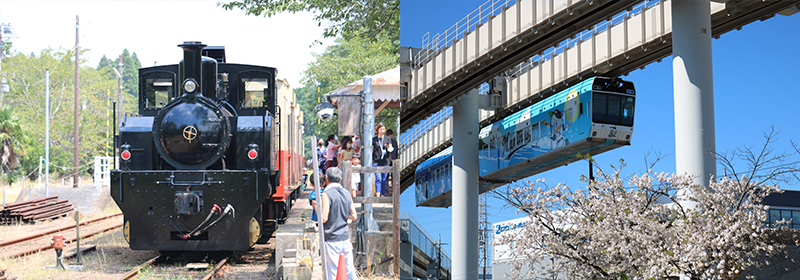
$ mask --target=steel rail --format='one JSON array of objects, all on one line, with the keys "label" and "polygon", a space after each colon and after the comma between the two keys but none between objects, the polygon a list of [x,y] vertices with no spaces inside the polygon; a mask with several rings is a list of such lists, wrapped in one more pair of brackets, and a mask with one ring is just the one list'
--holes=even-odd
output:
[{"label": "steel rail", "polygon": [[218,263],[202,278],[200,279],[205,280],[213,279],[214,276],[216,272],[220,270],[221,268],[227,264],[228,259],[227,257],[223,259]]},{"label": "steel rail", "polygon": [[[63,227],[34,234],[20,238],[9,240],[4,242],[0,242],[0,248],[5,246],[12,245],[22,242],[37,238],[50,234],[62,231],[71,229],[76,227],[76,225],[72,225],[68,226]],[[124,213],[117,213],[111,215],[105,216],[79,223],[81,226],[103,220],[119,216]]]},{"label": "steel rail", "polygon": [[[9,256],[4,257],[0,258],[1,259],[5,259],[21,257],[38,253],[44,251],[54,248],[50,245],[45,246],[29,250]],[[122,227],[122,223],[103,229],[81,236],[81,239],[87,238],[104,232],[112,230],[119,227]],[[74,238],[65,242],[66,243],[74,243],[78,238]]]},{"label": "steel rail", "polygon": [[132,279],[137,275],[138,275],[141,270],[151,265],[162,256],[160,255],[157,256],[136,267],[121,277],[120,276],[119,280],[123,280]]}]

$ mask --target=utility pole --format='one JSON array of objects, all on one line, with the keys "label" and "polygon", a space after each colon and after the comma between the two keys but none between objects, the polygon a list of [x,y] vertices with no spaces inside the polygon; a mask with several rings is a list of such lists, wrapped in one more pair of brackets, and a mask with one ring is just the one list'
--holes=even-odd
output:
[{"label": "utility pole", "polygon": [[123,88],[123,56],[124,55],[120,54],[118,67],[119,69],[116,74],[117,74],[118,78],[118,103],[117,101],[118,108],[118,120],[120,121],[122,120],[122,116],[123,108],[122,110],[123,98],[123,94],[122,96]]},{"label": "utility pole", "polygon": [[79,144],[79,113],[80,115],[79,106],[79,16],[76,15],[76,33],[75,56],[75,66],[74,89],[74,142],[73,149],[74,147],[73,155],[74,153],[73,168],[73,188],[78,188],[79,174],[78,168],[79,160],[78,150]]},{"label": "utility pole", "polygon": [[[5,33],[5,26],[1,21],[0,24],[0,72],[2,69],[2,62],[4,55],[2,47],[3,45],[3,33]],[[0,95],[1,97],[4,90],[1,84],[0,87]]]},{"label": "utility pole", "polygon": [[[441,254],[442,250],[442,245],[448,244],[446,243],[442,243],[441,240],[441,234],[439,234],[439,237],[437,243],[436,241],[436,245],[437,251],[436,249],[437,254],[436,259],[437,264],[437,268],[434,277],[436,279],[442,279],[441,273],[442,269],[442,258]],[[450,278],[452,279],[452,275]]]},{"label": "utility pole", "polygon": [[[2,61],[4,57],[4,53],[2,50],[3,42],[16,37],[14,30],[11,24],[7,24],[0,22],[0,70],[2,70]],[[4,75],[0,77],[0,103],[2,103],[3,97],[3,93],[8,91],[8,85]]]},{"label": "utility pole", "polygon": [[[5,26],[0,21],[0,73],[2,73],[2,63],[3,57],[4,55],[2,45],[3,47],[3,34],[5,30]],[[0,100],[1,102],[2,98],[4,90],[4,77],[0,83]]]},{"label": "utility pole", "polygon": [[486,273],[486,269],[488,265],[488,252],[489,236],[488,234],[490,229],[488,221],[488,207],[486,197],[486,193],[480,195],[479,200],[480,200],[479,209],[480,223],[479,228],[479,265],[482,269],[483,280],[487,279]]},{"label": "utility pole", "polygon": [[46,125],[45,134],[45,193],[45,197],[49,197],[49,167],[50,163],[49,150],[49,136],[50,100],[50,95],[49,88],[50,86],[49,69],[46,69],[46,87],[45,91],[46,97],[46,106],[45,127]]},{"label": "utility pole", "polygon": [[110,122],[111,118],[110,114],[111,114],[110,96],[110,92],[107,90],[106,96],[107,102],[107,107],[106,118],[107,116],[106,125],[106,141],[105,154],[103,154],[107,157],[110,156],[109,153],[110,148],[109,144],[110,130]]}]

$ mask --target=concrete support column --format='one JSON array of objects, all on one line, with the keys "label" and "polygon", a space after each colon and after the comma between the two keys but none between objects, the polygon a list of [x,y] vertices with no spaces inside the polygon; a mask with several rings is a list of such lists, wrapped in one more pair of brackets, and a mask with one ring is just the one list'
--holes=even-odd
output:
[{"label": "concrete support column", "polygon": [[686,0],[672,1],[673,47],[673,70],[676,160],[676,171],[679,175],[685,172],[697,176],[694,182],[701,185],[708,185],[710,178],[716,175],[716,165],[713,155],[715,151],[715,134],[712,59],[710,14],[710,1]]},{"label": "concrete support column", "polygon": [[452,206],[452,279],[478,280],[478,176],[479,172],[478,157],[478,135],[479,131],[478,108],[478,89],[473,89],[456,101],[453,107],[453,135]]},{"label": "concrete support column", "polygon": [[[376,147],[372,147],[372,139],[374,136],[375,123],[374,122],[374,101],[372,96],[373,92],[372,87],[372,76],[366,75],[362,78],[363,90],[362,96],[364,103],[363,112],[362,135],[361,137],[363,146],[361,151],[363,160],[362,166],[372,166],[374,160],[372,157],[372,152]],[[371,203],[362,204],[363,212],[364,230],[371,232],[379,231],[377,223],[373,217],[373,208]],[[362,193],[364,197],[373,197],[375,189],[375,173],[365,173],[364,180],[362,183]]]}]

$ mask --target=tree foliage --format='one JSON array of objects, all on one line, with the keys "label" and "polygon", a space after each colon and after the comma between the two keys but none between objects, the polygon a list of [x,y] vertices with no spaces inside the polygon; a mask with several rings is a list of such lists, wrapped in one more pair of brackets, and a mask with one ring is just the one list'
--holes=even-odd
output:
[{"label": "tree foliage", "polygon": [[232,1],[221,6],[227,10],[242,9],[247,14],[269,16],[284,12],[290,12],[309,11],[315,14],[315,19],[320,25],[327,24],[323,36],[331,38],[342,36],[348,40],[354,37],[375,38],[378,34],[389,33],[391,37],[399,37],[399,28],[400,24],[399,13],[399,0],[368,0],[354,1],[318,0],[244,0],[240,1]]},{"label": "tree foliage", "polygon": [[18,158],[25,154],[23,143],[27,139],[26,130],[22,124],[20,118],[16,115],[11,107],[2,107],[0,110],[0,175],[10,172],[12,169],[16,168],[19,163]]},{"label": "tree foliage", "polygon": [[[311,135],[316,134],[318,138],[325,137],[330,134],[336,134],[338,130],[338,117],[334,116],[331,120],[324,122],[319,122],[313,107],[323,100],[323,95],[360,79],[365,75],[377,74],[397,66],[398,62],[397,48],[398,41],[383,33],[373,40],[358,38],[345,39],[341,38],[335,40],[337,44],[327,47],[323,53],[314,55],[315,59],[304,72],[303,87],[294,89],[305,118],[306,134],[304,138],[304,143],[309,143]],[[396,124],[396,118],[399,114],[398,110],[389,108],[382,111],[374,118],[376,122],[384,122],[388,128],[397,131]],[[311,151],[307,151],[307,158],[310,158]],[[339,111],[338,114],[348,113]]]},{"label": "tree foliage", "polygon": [[[123,69],[122,73],[123,79],[123,106],[125,111],[134,111],[138,109],[138,88],[139,82],[138,69],[143,68],[135,52],[131,54],[126,48],[122,51]],[[104,73],[110,79],[116,81],[118,78],[112,68],[117,69],[118,71],[119,56],[116,56],[114,60],[109,59],[104,55],[101,59],[96,68],[99,72]],[[117,96],[118,91],[116,89],[112,92],[112,96]],[[112,100],[117,100],[117,98],[112,98]]]},{"label": "tree foliage", "polygon": [[772,193],[781,191],[777,186],[766,184],[770,178],[786,178],[790,174],[797,174],[797,163],[790,160],[791,154],[772,155],[771,146],[775,133],[767,133],[767,143],[760,149],[743,149],[737,151],[750,163],[747,174],[731,173],[719,179],[712,179],[708,186],[694,185],[690,175],[655,173],[651,169],[640,175],[621,176],[621,166],[612,174],[601,173],[595,181],[584,180],[586,188],[573,188],[566,185],[549,186],[541,179],[518,188],[508,188],[499,197],[528,215],[529,219],[518,234],[504,234],[496,243],[513,245],[507,254],[516,260],[516,267],[532,267],[546,260],[550,267],[537,273],[561,274],[570,279],[659,279],[670,276],[685,275],[693,279],[737,279],[746,269],[766,265],[766,256],[782,256],[784,245],[775,242],[775,230],[764,226],[769,210],[761,203],[763,198]]},{"label": "tree foliage", "polygon": [[[73,170],[73,124],[74,102],[74,49],[46,49],[37,54],[33,53],[29,55],[14,53],[3,61],[3,71],[10,87],[10,91],[0,95],[0,102],[13,108],[29,136],[23,144],[26,154],[20,158],[20,168],[14,171],[16,177],[23,176],[34,178],[38,176],[39,158],[44,156],[45,130],[45,69],[50,69],[50,171],[66,176],[78,172],[83,174],[93,168],[93,156],[106,155],[111,149],[110,97],[116,97],[117,81],[116,77],[111,78],[107,72],[88,67],[81,67],[80,72],[79,103],[79,170]],[[81,50],[81,57],[86,57],[86,50]]]},{"label": "tree foliage", "polygon": [[[324,94],[360,79],[365,75],[376,74],[397,66],[399,58],[399,0],[332,1],[328,0],[239,0],[220,5],[226,10],[243,9],[247,14],[269,16],[284,12],[293,12],[307,11],[316,14],[314,19],[321,26],[325,25],[324,37],[337,38],[334,45],[327,47],[323,53],[314,54],[315,61],[310,63],[304,73],[303,86],[294,89],[301,109],[305,117],[305,128],[304,143],[308,144],[311,136],[315,135],[320,138],[337,133],[338,116],[324,122],[319,122],[313,107],[321,101]],[[397,130],[396,125],[397,109],[384,109],[375,118],[376,122],[383,122],[391,129]],[[310,158],[312,150],[306,148],[306,158]]]},{"label": "tree foliage", "polygon": [[3,40],[5,41],[0,42],[0,51],[2,51],[2,55],[3,57],[8,56],[11,54],[11,50],[13,46],[13,44],[12,42],[8,40]]},{"label": "tree foliage", "polygon": [[[755,185],[772,184],[789,184],[800,182],[800,161],[795,160],[792,152],[776,153],[774,147],[777,141],[776,137],[779,132],[775,130],[774,126],[771,126],[769,132],[764,132],[765,144],[757,148],[753,146],[743,147],[739,147],[732,151],[728,151],[721,153],[716,153],[715,157],[722,168],[725,175],[733,179],[746,178],[751,182],[747,182]],[[790,142],[795,154],[800,154],[800,146],[790,140]],[[746,165],[746,169],[737,168],[738,165]]]}]

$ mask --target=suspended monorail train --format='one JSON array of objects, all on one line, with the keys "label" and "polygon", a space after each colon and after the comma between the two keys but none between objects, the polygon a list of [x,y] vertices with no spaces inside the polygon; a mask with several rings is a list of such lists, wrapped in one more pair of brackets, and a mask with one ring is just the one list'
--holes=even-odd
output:
[{"label": "suspended monorail train", "polygon": [[[568,88],[519,111],[491,125],[482,128],[479,135],[480,141],[479,161],[480,171],[479,193],[483,193],[499,186],[525,178],[582,159],[576,155],[595,155],[630,144],[633,131],[635,99],[635,89],[633,83],[619,79],[602,77],[593,77]],[[447,149],[436,156],[418,165],[415,174],[416,201],[418,206],[446,207],[451,205],[452,165],[452,149]]]}]

